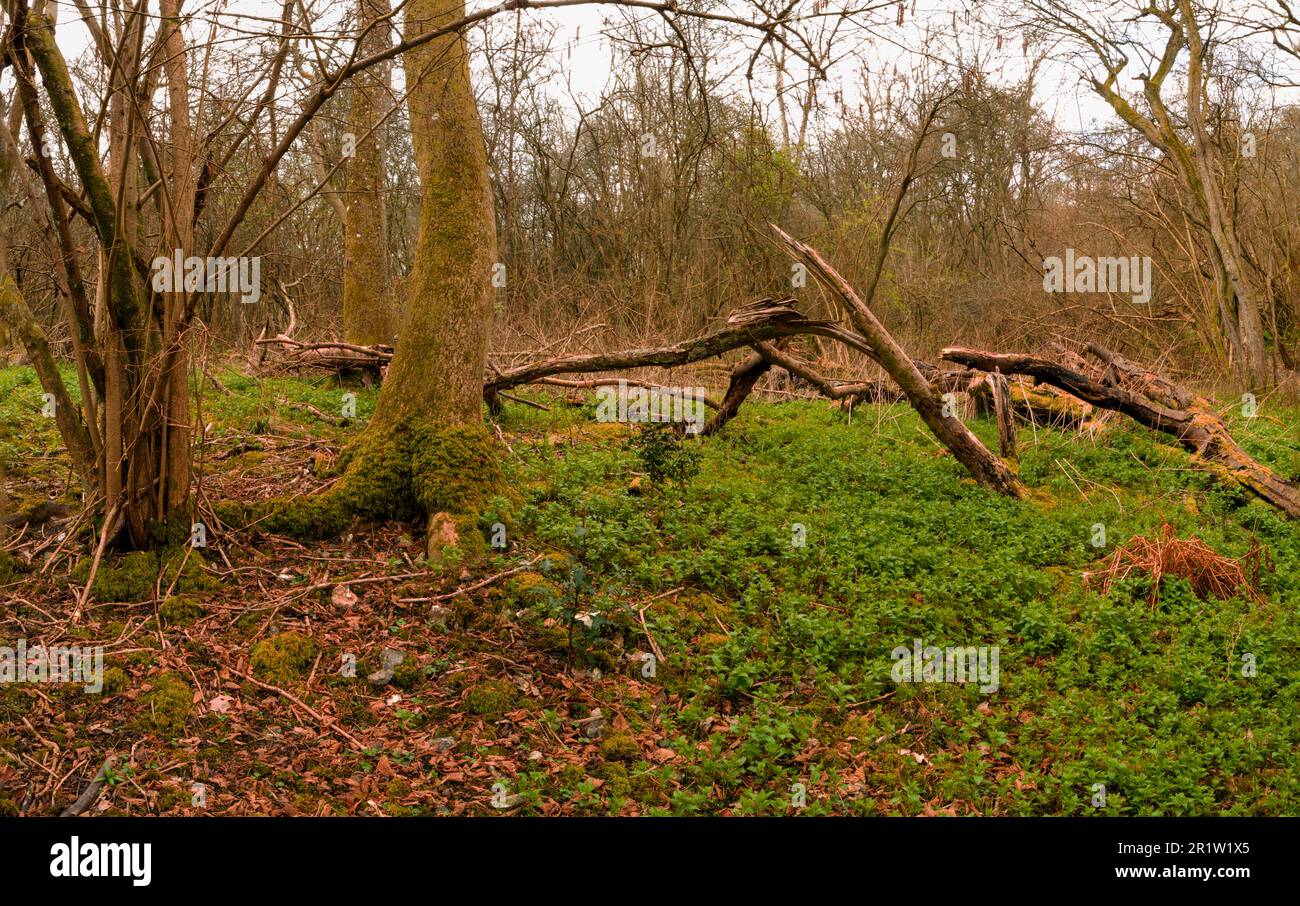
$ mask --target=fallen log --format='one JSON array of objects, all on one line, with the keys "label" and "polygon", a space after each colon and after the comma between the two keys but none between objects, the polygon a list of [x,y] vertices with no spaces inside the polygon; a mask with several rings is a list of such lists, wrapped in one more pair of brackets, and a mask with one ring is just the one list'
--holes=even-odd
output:
[{"label": "fallen log", "polygon": [[[591,389],[607,386],[611,383],[609,379],[592,379],[570,380],[555,378],[543,378],[531,383],[546,386],[554,386],[574,390]],[[632,379],[620,378],[620,382],[629,387],[636,387],[654,390],[667,391],[673,389],[658,383]],[[716,410],[722,405],[718,400],[706,395],[701,398],[706,407]],[[571,403],[576,400],[568,399]]]},{"label": "fallen log", "polygon": [[766,343],[754,343],[754,349],[768,363],[779,366],[790,374],[807,382],[829,399],[836,400],[859,397],[877,391],[877,385],[885,382],[837,382],[823,376],[809,365],[775,345]]},{"label": "fallen log", "polygon": [[98,800],[100,792],[107,779],[109,772],[115,767],[118,760],[116,755],[110,754],[105,759],[98,771],[82,794],[71,804],[61,811],[60,817],[75,817],[81,814],[91,807]]},{"label": "fallen log", "polygon": [[777,301],[766,299],[744,306],[733,313],[724,327],[708,334],[660,347],[646,347],[607,353],[591,353],[556,357],[496,372],[485,381],[485,396],[555,375],[623,370],[644,367],[669,367],[682,365],[718,356],[734,349],[750,346],[754,343],[799,334],[815,334],[838,340],[859,349],[870,348],[865,341],[831,322],[806,318],[794,308],[794,300]]},{"label": "fallen log", "polygon": [[[877,361],[875,349],[865,338],[833,322],[805,318],[795,308],[795,299],[775,301],[769,298],[744,305],[730,315],[724,328],[709,334],[673,344],[612,352],[555,357],[495,372],[484,381],[484,396],[493,415],[499,415],[501,391],[525,384],[545,384],[580,390],[609,384],[609,379],[563,380],[554,375],[631,369],[641,367],[674,367],[721,355],[747,345],[759,354],[743,360],[734,368],[726,397],[720,402],[705,398],[705,405],[717,411],[701,433],[714,434],[737,413],[759,379],[774,365],[811,384],[831,400],[898,402],[906,397],[891,380],[849,382],[826,379],[802,361],[781,351],[780,341],[807,333],[833,339]],[[983,376],[968,369],[945,370],[919,359],[912,364],[941,392],[969,392]],[[628,385],[655,388],[661,385],[629,380]]]},{"label": "fallen log", "polygon": [[1093,407],[1048,384],[1034,384],[1018,381],[1011,385],[1012,403],[1016,413],[1035,426],[1084,429],[1094,417]]},{"label": "fallen log", "polygon": [[999,372],[987,373],[986,380],[993,402],[993,406],[999,434],[1000,455],[1006,458],[1016,458],[1016,450],[1015,429],[1009,385],[1005,376]]},{"label": "fallen log", "polygon": [[283,368],[302,369],[309,368],[333,372],[337,374],[358,373],[381,380],[383,371],[393,357],[393,348],[388,346],[364,346],[340,342],[305,343],[280,334],[278,337],[254,340],[256,346],[266,348],[278,347],[280,355],[276,364]]},{"label": "fallen log", "polygon": [[[770,371],[773,363],[760,350],[754,352],[735,366],[730,376],[729,385],[720,406],[703,428],[701,433],[707,436],[715,434],[738,413],[741,406],[764,375]],[[788,337],[776,340],[775,346],[779,348],[788,342]]]},{"label": "fallen log", "polygon": [[1039,356],[995,353],[960,347],[945,348],[941,354],[945,360],[986,371],[1027,376],[1056,387],[1096,407],[1119,412],[1149,428],[1175,437],[1191,454],[1196,464],[1246,489],[1293,518],[1300,518],[1300,490],[1248,455],[1227,430],[1212,401],[1094,343],[1088,351],[1106,365],[1105,375],[1099,380]]}]

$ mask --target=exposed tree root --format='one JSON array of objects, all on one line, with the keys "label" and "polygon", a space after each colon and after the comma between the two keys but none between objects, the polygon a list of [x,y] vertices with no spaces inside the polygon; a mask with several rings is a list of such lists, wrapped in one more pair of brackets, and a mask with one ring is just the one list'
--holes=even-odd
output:
[{"label": "exposed tree root", "polygon": [[248,503],[229,501],[218,504],[217,515],[225,522],[302,539],[334,537],[345,532],[355,519],[411,521],[423,517],[429,521],[431,557],[447,547],[456,547],[469,557],[478,554],[486,545],[477,525],[477,515],[491,497],[510,495],[500,468],[496,442],[483,424],[440,426],[426,420],[413,420],[384,431],[369,429],[345,451],[338,465],[340,481],[320,493],[291,500],[277,499]]}]

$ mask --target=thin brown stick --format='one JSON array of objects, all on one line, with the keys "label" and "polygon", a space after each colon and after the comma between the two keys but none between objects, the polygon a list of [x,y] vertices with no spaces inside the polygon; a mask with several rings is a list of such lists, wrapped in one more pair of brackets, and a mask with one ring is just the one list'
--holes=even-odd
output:
[{"label": "thin brown stick", "polygon": [[119,502],[115,502],[108,510],[104,521],[100,537],[85,586],[80,595],[72,616],[72,622],[77,624],[88,600],[101,560],[109,539],[117,532],[114,524],[119,508]]},{"label": "thin brown stick", "polygon": [[359,751],[365,752],[366,747],[350,733],[338,725],[336,719],[323,716],[307,705],[294,695],[281,688],[260,681],[250,675],[231,667],[230,671],[261,688],[279,694],[314,718],[328,729],[337,733],[351,743]]}]

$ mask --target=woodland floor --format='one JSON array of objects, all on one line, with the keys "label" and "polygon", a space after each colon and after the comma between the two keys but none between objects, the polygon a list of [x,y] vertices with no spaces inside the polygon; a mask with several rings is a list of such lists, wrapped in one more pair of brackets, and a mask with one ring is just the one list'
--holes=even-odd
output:
[{"label": "woodland floor", "polygon": [[[548,413],[509,402],[499,426],[516,501],[500,500],[482,519],[486,537],[502,522],[509,544],[468,569],[426,573],[419,525],[357,525],[349,536],[314,545],[214,526],[187,566],[191,591],[161,602],[170,581],[151,560],[142,591],[116,557],[105,561],[130,603],[94,595],[79,621],[70,618],[83,585],[88,539],[59,542],[72,518],[7,539],[16,560],[0,560],[0,644],[104,645],[109,686],[99,695],[68,684],[0,685],[0,813],[54,814],[76,799],[111,752],[120,758],[92,812],[111,814],[438,815],[782,815],[1300,814],[1300,526],[1200,473],[1160,437],[1114,418],[1095,436],[1023,426],[1020,471],[1034,497],[1010,502],[976,487],[904,406],[863,406],[848,416],[825,402],[749,403],[722,435],[682,447],[633,441],[638,430],[594,423],[591,411],[550,397]],[[226,393],[203,388],[202,500],[305,493],[326,483],[317,475],[372,412],[377,392],[317,380],[257,379],[222,371]],[[1133,535],[1157,536],[1165,520],[1226,556],[1241,557],[1258,538],[1277,568],[1263,577],[1263,599],[1200,600],[1184,580],[1166,577],[1153,606],[1149,578],[1131,577],[1103,597],[1082,576]],[[29,368],[0,370],[0,453],[15,506],[68,493],[69,469]],[[970,684],[894,684],[890,651],[917,638],[931,645],[999,645],[1000,689],[986,695]],[[1300,413],[1262,406],[1259,418],[1232,422],[1250,452],[1292,478],[1300,475]],[[392,683],[370,684],[386,646],[406,655]],[[335,415],[346,390],[358,393],[358,418],[340,426],[313,413]],[[306,637],[301,651],[264,646],[255,666],[253,648],[286,632]],[[427,601],[525,566],[463,595]],[[996,443],[993,424],[971,420],[985,442]],[[1107,527],[1106,549],[1091,546],[1095,523]],[[1094,784],[1106,785],[1106,809],[1093,808]],[[1257,675],[1241,676],[1242,654],[1254,656]],[[648,678],[642,653],[662,654]],[[340,670],[347,654],[356,657],[355,678]]]}]

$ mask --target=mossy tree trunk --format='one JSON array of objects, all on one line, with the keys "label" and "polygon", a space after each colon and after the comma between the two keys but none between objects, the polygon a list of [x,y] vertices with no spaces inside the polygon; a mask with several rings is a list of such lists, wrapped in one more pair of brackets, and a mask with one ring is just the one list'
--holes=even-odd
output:
[{"label": "mossy tree trunk", "polygon": [[[503,489],[498,450],[483,422],[483,382],[493,307],[492,269],[496,261],[496,233],[486,152],[470,79],[466,42],[460,34],[446,34],[404,55],[413,142],[422,187],[419,232],[411,273],[405,282],[405,310],[395,350],[372,422],[343,456],[343,479],[325,492],[302,501],[249,508],[235,504],[220,513],[258,519],[262,529],[310,537],[340,534],[353,519],[428,519],[431,560],[452,547],[468,554],[484,545],[475,520],[485,501]],[[406,7],[406,36],[421,35],[464,15],[464,0],[415,0]]]},{"label": "mossy tree trunk", "polygon": [[[45,334],[27,304],[12,276],[5,237],[0,234],[0,325],[8,329],[22,344],[43,386],[53,399],[53,414],[78,476],[87,487],[95,487],[95,455],[89,433],[77,414],[77,407],[72,401],[59,373]],[[0,201],[4,201],[6,193],[0,187]]]},{"label": "mossy tree trunk", "polygon": [[[103,364],[95,348],[89,305],[77,260],[71,229],[49,155],[32,155],[49,203],[49,218],[42,223],[52,259],[57,264],[56,280],[61,289],[81,397],[80,418],[54,363],[45,332],[32,314],[7,262],[7,240],[0,234],[0,336],[7,330],[23,345],[45,389],[55,401],[55,419],[83,487],[89,493],[99,486],[99,470],[97,465],[101,442],[94,414],[97,405],[95,391],[103,390]],[[34,179],[26,179],[18,139],[24,118],[28,119],[29,141],[34,149],[49,147],[28,57],[17,40],[12,47],[16,85],[11,108],[0,111],[3,124],[0,134],[0,209],[7,210],[30,203],[29,211],[41,211],[41,193]],[[35,12],[45,12],[46,0],[36,0]]]},{"label": "mossy tree trunk", "polygon": [[[384,201],[386,132],[382,119],[389,93],[389,66],[382,64],[360,73],[353,79],[350,130],[356,147],[348,168],[343,224],[345,251],[343,286],[344,339],[353,344],[393,344],[397,332],[388,259],[388,236]],[[390,47],[389,0],[357,0],[357,23],[360,57],[366,57]]]},{"label": "mossy tree trunk", "polygon": [[[461,34],[445,35],[407,54],[404,60],[412,134],[422,193],[418,239],[411,273],[405,284],[407,311],[395,356],[382,389],[375,421],[381,430],[414,415],[447,424],[473,424],[482,422],[482,387],[493,308],[492,270],[497,258],[495,224],[488,166],[479,115],[470,83],[467,46]],[[405,34],[411,38],[465,15],[464,0],[413,0],[406,9]]]},{"label": "mossy tree trunk", "polygon": [[[1204,251],[1223,340],[1231,365],[1243,384],[1257,389],[1274,385],[1274,365],[1264,335],[1260,291],[1249,272],[1234,211],[1233,190],[1226,180],[1222,142],[1207,126],[1210,104],[1210,77],[1205,60],[1214,55],[1214,21],[1203,17],[1200,9],[1187,0],[1178,0],[1166,7],[1154,3],[1139,14],[1156,18],[1165,29],[1165,44],[1155,70],[1139,78],[1148,110],[1144,114],[1121,91],[1120,80],[1127,58],[1108,59],[1104,41],[1098,41],[1069,24],[1066,30],[1082,36],[1107,72],[1104,78],[1089,77],[1090,84],[1121,120],[1163,155],[1160,164],[1176,181],[1183,194],[1182,205],[1187,226]],[[1170,109],[1165,94],[1171,75],[1182,87],[1185,108],[1181,114]],[[1179,78],[1179,58],[1187,51],[1186,73]]]},{"label": "mossy tree trunk", "polygon": [[[164,35],[164,59],[171,133],[168,157],[169,183],[162,219],[164,240],[188,258],[194,248],[195,192],[196,185],[194,136],[190,121],[188,66],[185,42],[181,29],[181,0],[160,0]],[[161,333],[164,366],[163,375],[163,394],[166,417],[161,427],[161,458],[163,516],[169,515],[168,510],[187,510],[192,475],[190,449],[192,437],[188,376],[189,354],[185,338],[189,297],[186,292],[164,293]]]}]

